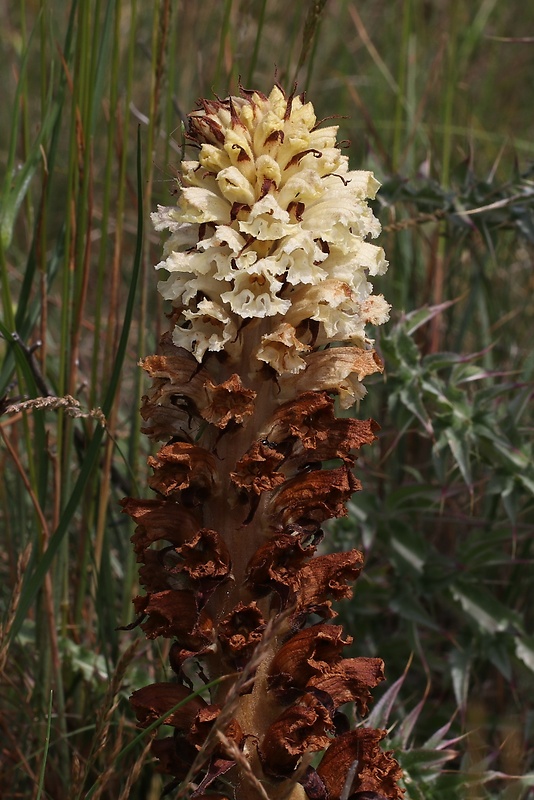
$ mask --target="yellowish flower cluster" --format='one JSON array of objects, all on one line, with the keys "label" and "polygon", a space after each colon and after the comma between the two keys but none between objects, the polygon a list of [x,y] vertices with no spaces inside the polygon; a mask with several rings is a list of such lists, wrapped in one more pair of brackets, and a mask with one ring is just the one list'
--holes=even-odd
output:
[{"label": "yellowish flower cluster", "polygon": [[366,202],[380,187],[370,171],[349,171],[348,160],[336,145],[337,126],[317,128],[313,107],[297,96],[288,97],[276,85],[268,97],[257,92],[215,101],[202,101],[202,107],[190,116],[191,140],[199,146],[198,161],[182,161],[181,192],[177,207],[161,207],[152,215],[156,230],[169,229],[171,234],[164,251],[165,259],[156,266],[171,273],[159,286],[160,293],[177,309],[177,323],[173,333],[174,344],[190,351],[200,363],[208,351],[230,350],[241,341],[244,323],[274,317],[261,330],[252,357],[273,367],[279,375],[299,372],[307,366],[302,355],[327,342],[338,341],[366,347],[365,323],[380,324],[388,319],[389,306],[381,295],[375,295],[367,276],[380,275],[388,268],[382,249],[366,241],[379,235],[380,225]]}]

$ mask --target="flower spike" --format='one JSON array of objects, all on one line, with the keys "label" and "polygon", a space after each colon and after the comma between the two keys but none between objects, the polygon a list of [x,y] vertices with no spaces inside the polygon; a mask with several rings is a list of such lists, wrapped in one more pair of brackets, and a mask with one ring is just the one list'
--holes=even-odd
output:
[{"label": "flower spike", "polygon": [[[336,416],[336,407],[346,409],[365,395],[364,377],[383,369],[364,326],[386,322],[390,307],[368,279],[383,274],[388,266],[382,248],[370,242],[381,230],[368,204],[380,186],[370,171],[353,171],[336,143],[337,125],[319,127],[312,105],[294,90],[289,96],[277,84],[268,95],[240,87],[240,97],[200,101],[189,117],[188,141],[196,148],[197,159],[182,161],[178,206],[160,207],[152,216],[156,230],[170,232],[157,269],[167,271],[158,288],[172,306],[172,330],[162,338],[159,355],[148,356],[141,365],[153,382],[142,403],[143,431],[161,447],[150,459],[152,500],[124,499],[124,510],[137,524],[133,539],[144,594],[133,601],[138,622],[148,638],[171,638],[170,663],[174,677],[136,690],[130,699],[141,727],[163,717],[173,735],[154,739],[152,753],[181,796],[252,799],[327,800],[372,797],[400,800],[398,763],[379,747],[384,732],[361,727],[352,730],[341,708],[350,702],[361,719],[366,714],[372,690],[384,677],[380,658],[343,657],[353,638],[328,621],[337,615],[333,603],[352,596],[352,585],[364,566],[361,552],[318,554],[325,521],[346,515],[346,502],[362,486],[353,471],[360,449],[374,442],[378,426],[373,421]],[[207,698],[190,695],[218,678],[223,679]],[[323,752],[315,769],[310,756]]]}]

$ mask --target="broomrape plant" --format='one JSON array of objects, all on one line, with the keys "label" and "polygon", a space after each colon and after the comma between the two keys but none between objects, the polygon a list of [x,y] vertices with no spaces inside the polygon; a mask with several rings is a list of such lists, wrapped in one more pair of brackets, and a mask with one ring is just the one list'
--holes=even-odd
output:
[{"label": "broomrape plant", "polygon": [[[161,771],[174,777],[171,786],[197,797],[322,799],[402,798],[398,763],[378,745],[386,732],[359,726],[352,730],[340,707],[349,702],[363,718],[373,689],[384,677],[380,658],[343,658],[344,649],[353,639],[328,621],[336,616],[331,602],[352,596],[351,585],[363,567],[360,551],[317,555],[325,520],[346,515],[346,502],[361,485],[352,472],[358,450],[375,439],[375,422],[335,416],[335,401],[344,410],[365,395],[364,377],[383,368],[365,332],[365,323],[380,324],[388,319],[389,305],[367,279],[387,270],[383,249],[366,241],[381,229],[367,203],[380,186],[369,171],[349,171],[348,160],[336,145],[337,126],[319,127],[311,103],[276,86],[268,96],[241,88],[241,97],[202,101],[189,116],[189,143],[198,149],[198,159],[182,161],[178,206],[160,208],[152,215],[156,230],[170,230],[160,268],[170,275],[158,285],[162,296],[172,302],[172,332],[163,337],[159,354],[147,357],[142,365],[153,381],[141,411],[148,437],[164,443],[150,462],[155,499],[125,499],[124,509],[138,524],[133,539],[146,594],[134,600],[138,623],[149,638],[170,637],[170,662],[175,678],[136,690],[130,698],[140,724],[146,727],[163,716],[173,735],[152,741]],[[210,703],[192,692],[215,680]]]}]

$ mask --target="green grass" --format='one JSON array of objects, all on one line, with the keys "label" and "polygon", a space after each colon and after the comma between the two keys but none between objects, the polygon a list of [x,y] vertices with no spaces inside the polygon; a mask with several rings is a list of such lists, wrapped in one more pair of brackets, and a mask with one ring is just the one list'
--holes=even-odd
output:
[{"label": "green grass", "polygon": [[[144,389],[137,359],[154,351],[166,322],[152,266],[160,260],[161,244],[147,217],[157,203],[171,203],[183,144],[182,122],[198,97],[237,92],[239,82],[268,92],[274,81],[307,90],[319,118],[336,115],[353,167],[372,168],[383,183],[376,208],[385,229],[381,240],[392,264],[380,287],[394,307],[393,320],[377,342],[386,362],[386,382],[376,381],[358,412],[381,422],[382,439],[361,465],[365,490],[353,500],[351,517],[334,528],[339,543],[357,541],[367,553],[367,568],[343,614],[359,653],[384,657],[390,688],[413,659],[384,724],[398,723],[391,738],[409,775],[408,798],[525,798],[533,779],[516,777],[532,773],[534,665],[532,551],[533,500],[531,395],[534,364],[529,322],[533,314],[532,44],[521,40],[534,24],[534,10],[493,0],[383,3],[341,0],[294,3],[261,0],[194,3],[29,0],[4,4],[0,13],[3,113],[0,118],[0,408],[0,511],[2,636],[0,640],[0,795],[7,798],[159,798],[162,784],[138,735],[126,700],[130,690],[165,675],[166,649],[149,646],[134,632],[116,630],[132,621],[131,599],[138,589],[129,522],[118,510],[121,496],[148,493],[138,406]],[[455,739],[444,772],[435,765],[436,729],[453,719],[446,738]],[[440,312],[412,312],[444,303]]]}]

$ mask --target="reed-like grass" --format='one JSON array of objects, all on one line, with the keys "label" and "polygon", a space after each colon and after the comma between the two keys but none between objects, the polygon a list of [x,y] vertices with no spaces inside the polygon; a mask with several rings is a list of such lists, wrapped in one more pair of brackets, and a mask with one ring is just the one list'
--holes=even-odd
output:
[{"label": "reed-like grass", "polygon": [[[521,798],[533,780],[475,779],[492,771],[520,776],[533,769],[528,748],[534,672],[532,550],[531,388],[534,366],[531,343],[533,222],[531,85],[534,8],[492,0],[382,3],[349,0],[184,2],[25,1],[4,3],[0,12],[3,106],[0,122],[0,269],[2,308],[0,318],[0,471],[0,612],[0,795],[7,798],[159,798],[162,781],[146,763],[146,739],[138,736],[126,699],[131,690],[163,675],[166,654],[141,643],[133,652],[138,633],[116,630],[132,621],[131,599],[137,590],[129,521],[118,512],[121,496],[148,493],[138,408],[144,386],[137,359],[154,351],[165,322],[152,267],[160,258],[160,243],[147,220],[156,203],[170,203],[183,150],[185,116],[201,95],[237,93],[239,82],[267,92],[275,79],[290,90],[294,81],[309,92],[319,116],[338,115],[341,139],[350,139],[351,164],[373,169],[384,184],[379,209],[391,267],[382,289],[396,310],[382,343],[389,378],[361,414],[383,420],[382,457],[368,465],[367,485],[338,534],[364,543],[370,568],[345,614],[360,645],[385,658],[391,683],[401,675],[411,651],[414,661],[397,701],[400,720],[421,700],[425,678],[430,684],[416,724],[398,741],[410,776],[407,797]],[[445,776],[432,775],[412,753],[433,730],[456,715],[455,733],[479,732],[454,746],[459,754]],[[401,313],[456,300],[421,326],[400,320]],[[481,353],[472,363],[458,357]]]}]

